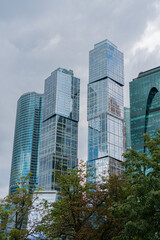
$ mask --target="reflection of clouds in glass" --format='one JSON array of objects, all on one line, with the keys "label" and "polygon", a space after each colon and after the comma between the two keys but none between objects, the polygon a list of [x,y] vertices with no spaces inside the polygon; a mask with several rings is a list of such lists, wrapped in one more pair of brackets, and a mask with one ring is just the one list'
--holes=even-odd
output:
[{"label": "reflection of clouds in glass", "polygon": [[[89,147],[88,145],[88,163],[89,165],[92,161],[95,168],[95,174],[98,180],[100,180],[100,175],[108,175],[109,171],[113,172],[117,174],[122,170],[119,166],[117,162],[123,160],[122,154],[124,150],[123,141],[123,81],[123,54],[111,43],[107,40],[103,41],[94,45],[94,49],[90,51],[90,61],[89,68],[90,72],[88,88],[88,121],[89,125],[88,138]],[[106,159],[106,161],[103,165],[103,159]],[[109,160],[113,159],[113,161]]]},{"label": "reflection of clouds in glass", "polygon": [[94,49],[90,51],[89,56],[90,54],[90,60],[89,77],[89,81],[90,83],[95,81],[99,79],[103,79],[104,77],[108,77],[121,84],[122,85],[124,85],[124,79],[123,60],[123,53],[120,52],[115,45],[113,45],[110,41],[106,40],[94,45]]},{"label": "reflection of clouds in glass", "polygon": [[79,103],[80,81],[79,79],[73,76],[73,71],[59,68],[50,74],[52,75],[45,81],[45,106],[47,106],[47,111],[44,111],[44,120],[42,126],[40,156],[39,173],[40,171],[39,180],[39,186],[41,187],[45,186],[45,190],[49,190],[53,189],[58,190],[59,188],[55,174],[57,170],[60,174],[61,173],[69,168],[74,168],[78,163],[77,155],[78,145],[78,131],[79,109]]}]

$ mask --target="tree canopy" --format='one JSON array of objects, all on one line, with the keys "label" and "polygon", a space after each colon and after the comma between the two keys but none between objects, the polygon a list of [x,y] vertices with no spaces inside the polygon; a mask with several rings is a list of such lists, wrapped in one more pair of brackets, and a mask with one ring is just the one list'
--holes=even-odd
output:
[{"label": "tree canopy", "polygon": [[[87,174],[84,170],[84,167],[80,167],[80,168],[69,171],[62,175],[57,174],[59,185],[61,189],[59,193],[59,198],[58,202],[51,204],[48,209],[48,213],[42,220],[42,224],[38,227],[37,231],[43,231],[47,237],[65,239],[74,239],[79,240],[84,239],[86,240],[109,239],[120,231],[122,219],[118,223],[113,216],[111,209],[110,209],[114,201],[121,201],[122,184],[121,184],[123,180],[116,176],[111,176],[109,180],[105,179],[105,183],[97,184],[96,181],[86,181],[86,178],[88,178],[88,171]],[[105,238],[106,236],[110,236],[110,238]],[[118,229],[118,225],[120,226]]]},{"label": "tree canopy", "polygon": [[126,190],[127,192],[126,198],[121,204],[117,205],[119,209],[119,215],[125,217],[124,228],[120,236],[115,239],[138,239],[153,240],[160,239],[160,132],[158,132],[157,137],[153,138],[145,134],[144,137],[144,146],[147,150],[148,154],[144,153],[139,155],[135,150],[131,149],[123,156],[127,159],[126,160],[123,165],[125,166],[124,176],[128,186]]},{"label": "tree canopy", "polygon": [[12,193],[11,193],[7,196],[1,201],[0,214],[1,228],[3,231],[2,235],[8,236],[9,234],[9,239],[12,240],[27,239],[28,236],[33,232],[33,228],[31,229],[27,229],[27,222],[29,213],[33,210],[33,204],[36,200],[38,195],[34,194],[34,195],[30,192],[29,181],[31,174],[30,172],[27,176],[19,176],[16,192]]},{"label": "tree canopy", "polygon": [[[125,168],[123,174],[118,176],[111,174],[106,178],[102,177],[102,181],[97,182],[95,178],[89,175],[91,173],[84,170],[83,164],[78,168],[69,170],[61,175],[57,174],[56,176],[59,182],[60,190],[58,196],[58,201],[51,204],[45,202],[44,206],[46,213],[42,220],[35,229],[38,233],[43,232],[47,239],[78,240],[136,240],[156,240],[160,239],[160,131],[154,139],[145,134],[144,137],[144,146],[147,153],[139,154],[135,150],[131,149],[124,154],[125,160],[123,164]],[[0,238],[5,240],[5,231],[6,225],[10,222],[14,224],[10,233],[10,239],[27,239],[29,233],[25,226],[28,214],[32,209],[35,197],[29,193],[27,185],[29,176],[26,178],[21,178],[21,188],[17,188],[17,193],[8,195],[4,200],[5,208],[0,207],[1,231],[4,231]]]},{"label": "tree canopy", "polygon": [[148,153],[139,154],[133,149],[128,150],[128,152],[124,154],[126,160],[123,164],[125,169],[122,175],[117,176],[111,175],[99,183],[86,181],[84,179],[88,177],[83,168],[72,170],[69,172],[58,176],[59,183],[61,190],[59,193],[59,201],[52,204],[49,208],[47,216],[43,218],[41,225],[39,229],[45,233],[47,237],[66,239],[74,239],[113,240],[130,240],[134,239],[141,240],[153,240],[160,239],[160,132],[158,132],[157,137],[153,138],[147,135],[144,135],[144,146]]}]

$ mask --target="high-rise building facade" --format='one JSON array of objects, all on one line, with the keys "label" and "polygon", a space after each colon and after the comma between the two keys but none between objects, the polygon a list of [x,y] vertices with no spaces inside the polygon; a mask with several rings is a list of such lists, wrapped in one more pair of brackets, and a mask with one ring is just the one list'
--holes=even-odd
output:
[{"label": "high-rise building facade", "polygon": [[109,171],[117,174],[122,171],[122,167],[120,163],[123,159],[122,154],[124,151],[124,129],[124,117],[123,94],[124,78],[123,53],[120,52],[114,44],[107,40],[106,40],[94,45],[94,49],[90,51],[89,56],[89,73],[88,96],[88,107],[87,111],[88,127],[88,166],[95,169],[95,176],[97,177],[100,175],[107,175]]},{"label": "high-rise building facade", "polygon": [[145,152],[144,145],[143,137],[142,133],[146,133],[154,137],[157,130],[160,129],[160,67],[156,67],[147,71],[139,73],[138,77],[134,79],[133,80],[130,84],[130,109],[131,115],[130,113],[131,119],[131,147],[137,151],[138,153],[142,153]]},{"label": "high-rise building facade", "polygon": [[80,84],[80,79],[74,77],[72,70],[68,70],[61,68],[59,68],[52,73],[45,81],[44,100],[44,106],[42,126],[41,136],[40,153],[39,178],[39,186],[44,188],[42,190],[59,190],[56,178],[56,172],[63,173],[61,172],[65,171],[70,168],[74,168],[78,163],[77,153],[78,149],[78,132],[79,110]]},{"label": "high-rise building facade", "polygon": [[32,172],[32,174],[29,182],[30,186],[30,191],[36,188],[38,183],[38,160],[39,156],[40,134],[42,117],[43,99],[43,94],[38,94],[34,92],[30,92],[22,95],[18,100],[17,109],[14,141],[12,159],[11,173],[10,178],[10,184],[9,189],[10,193],[15,192],[18,186],[19,179],[20,175],[25,176],[30,172]]},{"label": "high-rise building facade", "polygon": [[127,149],[131,148],[131,140],[130,125],[130,108],[125,107],[124,110],[124,125],[125,125],[124,129],[125,133],[124,131],[125,141],[125,149]]}]

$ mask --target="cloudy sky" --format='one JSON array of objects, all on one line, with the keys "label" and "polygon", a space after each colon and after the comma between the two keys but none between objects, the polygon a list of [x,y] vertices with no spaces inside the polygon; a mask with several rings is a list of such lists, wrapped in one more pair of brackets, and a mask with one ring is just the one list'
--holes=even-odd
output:
[{"label": "cloudy sky", "polygon": [[75,76],[81,78],[81,101],[79,131],[79,159],[87,160],[87,131],[86,112],[88,73],[88,52],[93,48],[94,44],[108,38],[124,53],[125,62],[125,75],[124,102],[125,106],[129,106],[129,97],[128,82],[137,77],[138,73],[160,65],[160,0],[73,0],[0,0],[0,79],[1,83],[0,108],[0,197],[4,197],[8,192],[9,180],[12,152],[17,100],[24,93],[30,91],[43,92],[44,84],[44,79],[49,76],[52,71],[59,67],[73,70]]}]

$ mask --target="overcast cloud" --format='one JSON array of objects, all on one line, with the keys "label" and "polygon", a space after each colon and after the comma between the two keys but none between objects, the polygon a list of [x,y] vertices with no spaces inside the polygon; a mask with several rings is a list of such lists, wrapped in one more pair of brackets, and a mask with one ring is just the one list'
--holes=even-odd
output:
[{"label": "overcast cloud", "polygon": [[125,61],[125,81],[126,85],[124,89],[125,99],[125,106],[129,106],[129,97],[128,82],[137,77],[138,73],[160,65],[160,1],[152,0],[57,0],[0,0],[0,79],[1,83],[0,120],[0,197],[4,197],[8,193],[9,179],[11,165],[12,151],[14,133],[17,99],[24,93],[30,91],[43,92],[44,83],[44,79],[48,77],[52,71],[59,67],[73,70],[75,76],[81,78],[81,99],[80,112],[79,135],[79,159],[87,160],[87,124],[86,118],[88,71],[88,53],[94,46],[94,44],[105,39],[109,39],[124,53]]}]

